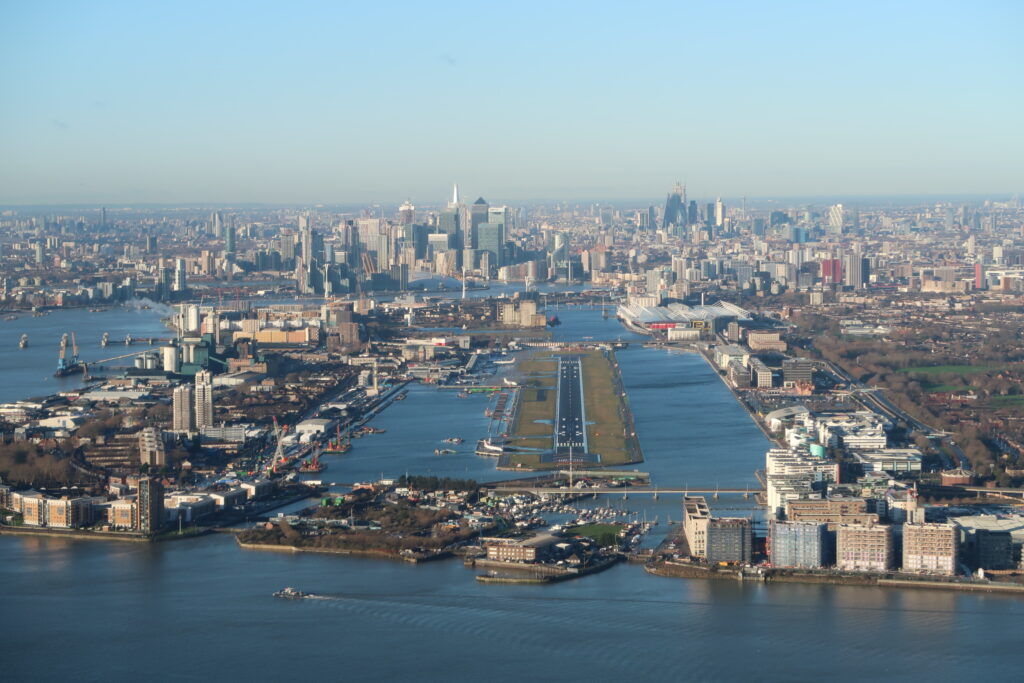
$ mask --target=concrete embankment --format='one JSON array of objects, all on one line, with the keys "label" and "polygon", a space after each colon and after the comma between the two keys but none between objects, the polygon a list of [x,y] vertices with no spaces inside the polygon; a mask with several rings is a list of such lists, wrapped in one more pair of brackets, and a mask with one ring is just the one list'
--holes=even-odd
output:
[{"label": "concrete embankment", "polygon": [[333,548],[300,547],[287,545],[259,544],[241,542],[236,539],[238,546],[247,550],[254,550],[289,553],[309,553],[354,556],[403,561],[417,563],[452,557],[452,553],[448,551],[427,556],[408,556],[388,551]]},{"label": "concrete embankment", "polygon": [[35,536],[80,540],[114,541],[125,542],[148,543],[158,539],[145,535],[126,532],[98,532],[72,529],[66,530],[18,526],[19,527],[2,525],[0,529],[0,534]]},{"label": "concrete embankment", "polygon": [[489,569],[493,573],[477,575],[476,580],[483,583],[526,584],[544,584],[574,579],[601,572],[625,559],[623,555],[613,555],[596,564],[580,568],[572,568],[553,565],[516,563],[483,559],[470,560],[465,564],[469,567]]},{"label": "concrete embankment", "polygon": [[940,577],[919,578],[910,576],[900,577],[892,574],[862,573],[844,573],[840,574],[824,571],[806,571],[787,569],[742,569],[730,567],[708,567],[668,561],[645,564],[645,572],[663,577],[682,578],[745,580],[769,583],[790,583],[934,589],[976,592],[997,592],[1024,596],[1024,585],[991,582],[969,581],[951,577],[947,579]]}]

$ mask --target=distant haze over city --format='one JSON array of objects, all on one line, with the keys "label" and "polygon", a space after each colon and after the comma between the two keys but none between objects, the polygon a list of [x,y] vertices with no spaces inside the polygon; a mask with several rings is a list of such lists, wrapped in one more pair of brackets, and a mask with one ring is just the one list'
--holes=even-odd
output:
[{"label": "distant haze over city", "polygon": [[1015,32],[1023,17],[1020,2],[988,2],[972,5],[859,3],[849,6],[652,3],[626,11],[580,3],[526,4],[513,13],[470,4],[364,6],[308,2],[287,16],[245,3],[107,4],[6,4],[0,11],[0,79],[6,105],[0,112],[0,205],[157,203],[164,204],[441,202],[454,180],[477,194],[509,201],[658,197],[676,180],[689,182],[691,197],[881,196],[1002,193],[1006,196],[1023,188],[1020,71],[1024,51]]}]

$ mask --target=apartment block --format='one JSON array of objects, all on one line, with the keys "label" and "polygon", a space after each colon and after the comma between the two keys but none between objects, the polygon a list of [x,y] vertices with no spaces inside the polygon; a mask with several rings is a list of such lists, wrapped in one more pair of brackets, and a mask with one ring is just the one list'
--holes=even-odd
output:
[{"label": "apartment block", "polygon": [[958,536],[956,527],[950,524],[904,524],[903,529],[903,571],[947,575],[952,575],[956,573],[958,546]]},{"label": "apartment block", "polygon": [[817,522],[791,522],[770,520],[769,552],[772,565],[778,567],[821,568],[826,562],[828,544],[825,525]]},{"label": "apartment block", "polygon": [[843,525],[838,527],[837,542],[837,566],[839,570],[884,572],[892,569],[893,559],[893,540],[891,527],[886,525]]}]

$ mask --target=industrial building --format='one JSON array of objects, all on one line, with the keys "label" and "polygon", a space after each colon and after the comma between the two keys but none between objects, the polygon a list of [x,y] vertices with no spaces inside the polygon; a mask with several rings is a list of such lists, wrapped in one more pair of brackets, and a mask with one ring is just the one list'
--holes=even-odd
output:
[{"label": "industrial building", "polygon": [[[716,332],[724,330],[729,322],[752,319],[749,312],[731,303],[719,301],[715,304],[690,307],[676,302],[667,306],[647,305],[652,302],[638,300],[618,307],[617,316],[630,328],[643,334],[664,334],[673,329],[682,328],[705,330]],[[658,300],[652,297],[655,304]]]}]

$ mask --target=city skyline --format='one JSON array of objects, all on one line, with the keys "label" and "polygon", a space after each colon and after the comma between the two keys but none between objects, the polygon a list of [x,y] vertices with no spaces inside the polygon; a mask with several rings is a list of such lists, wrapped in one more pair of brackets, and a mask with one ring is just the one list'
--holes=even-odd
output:
[{"label": "city skyline", "polygon": [[1019,161],[1024,145],[1014,114],[1024,103],[1015,83],[1024,54],[1011,32],[1022,14],[1017,3],[991,2],[976,8],[917,3],[840,8],[795,4],[769,9],[743,3],[708,8],[652,3],[626,14],[580,5],[528,6],[516,16],[454,4],[440,12],[403,3],[371,8],[308,3],[288,15],[231,3],[154,8],[118,3],[84,6],[56,3],[3,9],[0,78],[11,106],[0,112],[0,205],[95,204],[363,203],[444,196],[453,179],[481,194],[518,202],[578,197],[617,199],[656,195],[676,179],[692,181],[692,197],[1013,194],[1024,185]]}]

